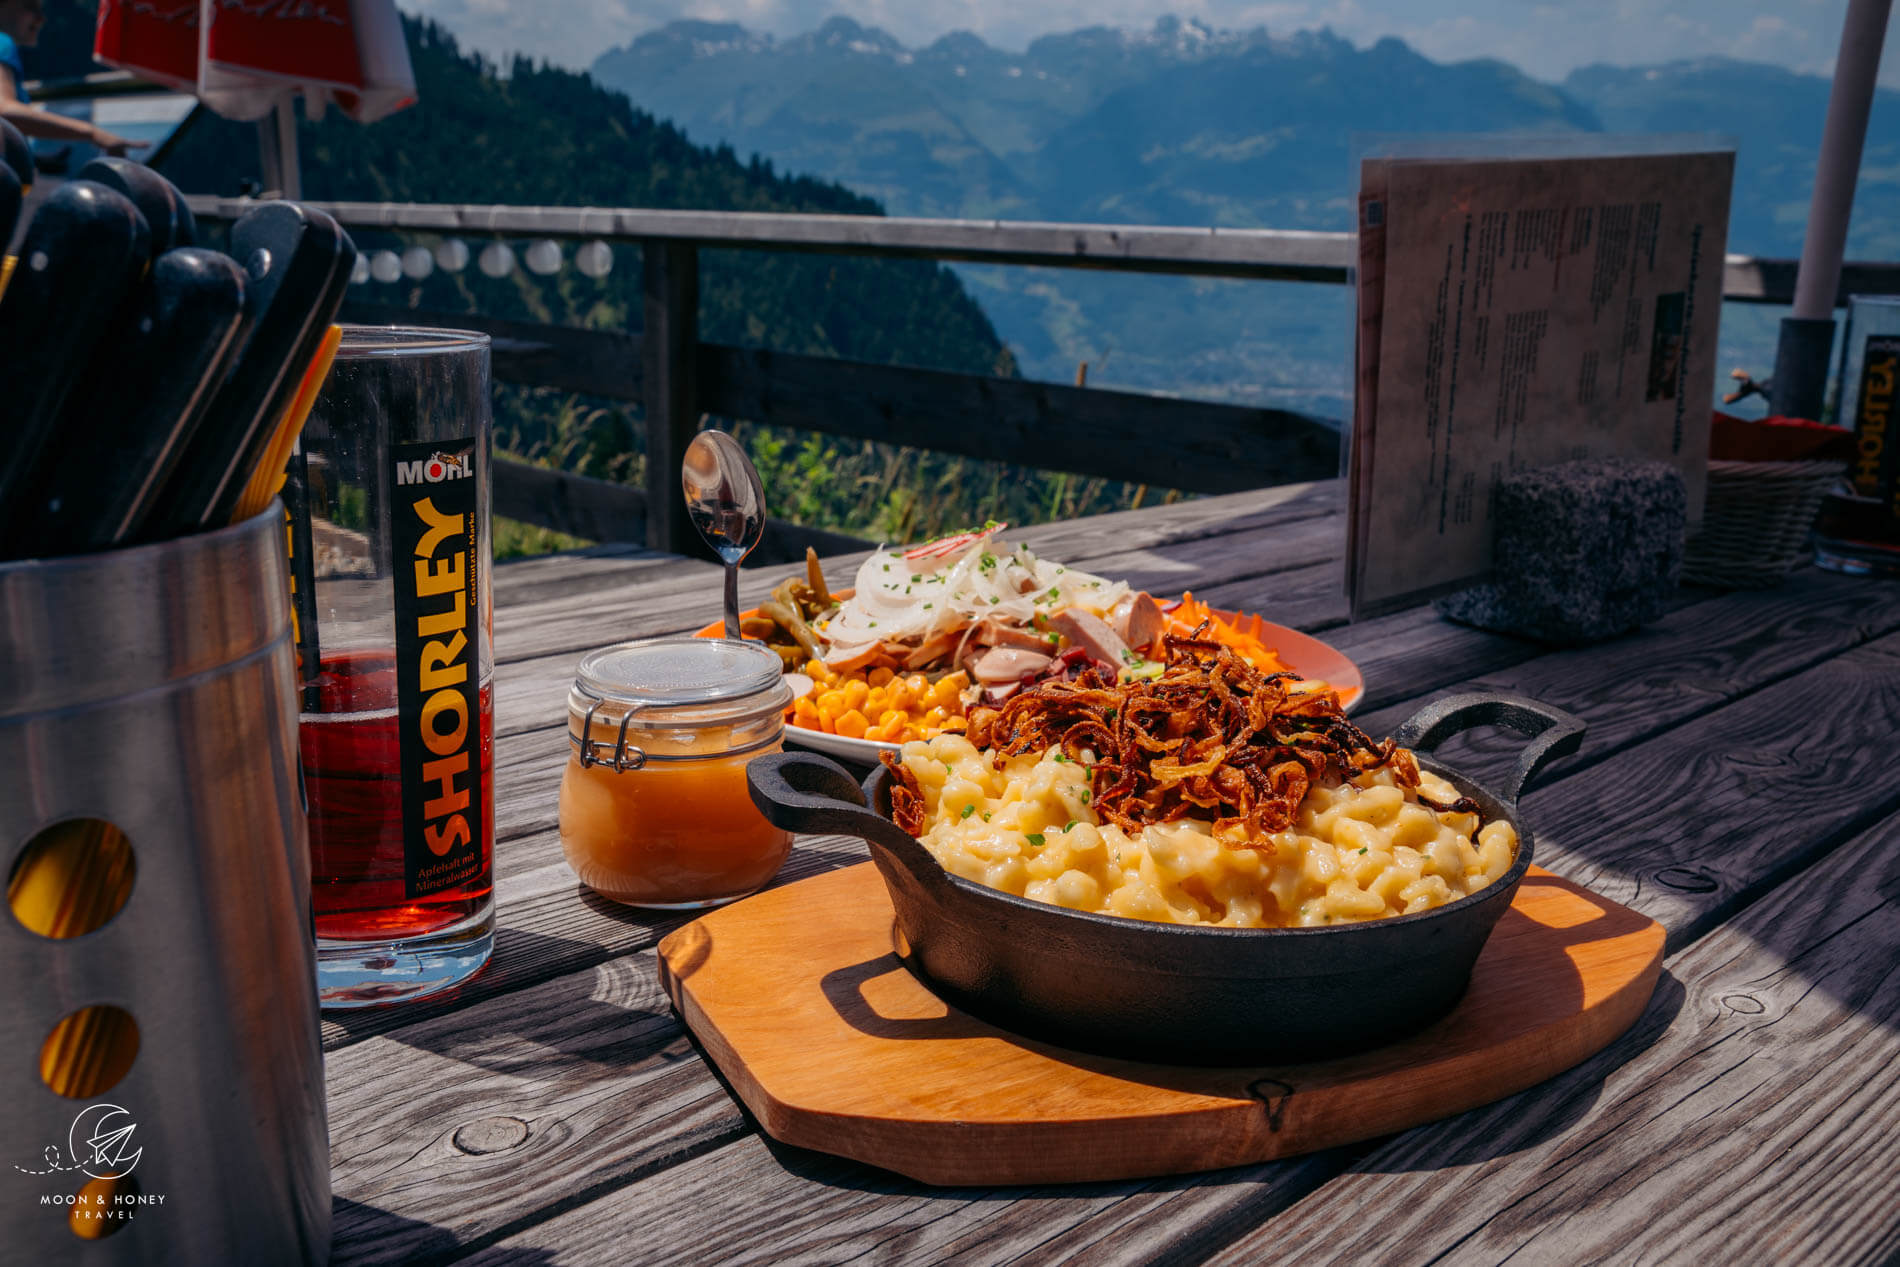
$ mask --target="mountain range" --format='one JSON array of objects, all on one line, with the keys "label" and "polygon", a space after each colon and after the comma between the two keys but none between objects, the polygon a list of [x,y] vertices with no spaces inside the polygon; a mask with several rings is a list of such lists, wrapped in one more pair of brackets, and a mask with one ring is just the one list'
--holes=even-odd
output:
[{"label": "mountain range", "polygon": [[[1170,16],[1144,32],[1100,27],[1042,37],[1017,54],[961,32],[912,49],[881,30],[839,17],[800,37],[777,40],[731,23],[677,21],[600,55],[592,74],[695,139],[765,156],[783,168],[829,178],[877,198],[893,214],[1348,230],[1352,227],[1355,137],[1404,132],[1715,132],[1735,139],[1738,155],[1729,249],[1762,255],[1798,255],[1829,81],[1771,66],[1707,59],[1649,67],[1586,67],[1551,85],[1495,60],[1437,63],[1393,38],[1362,48],[1327,32],[1226,31]],[[1076,274],[1050,270],[959,268],[1028,374],[1065,379],[1079,360],[1091,361],[1091,381],[1343,412],[1349,302],[1343,288]],[[1849,247],[1850,257],[1900,258],[1900,92],[1877,93]],[[1773,316],[1728,305],[1723,357],[1766,371],[1772,355]]]}]

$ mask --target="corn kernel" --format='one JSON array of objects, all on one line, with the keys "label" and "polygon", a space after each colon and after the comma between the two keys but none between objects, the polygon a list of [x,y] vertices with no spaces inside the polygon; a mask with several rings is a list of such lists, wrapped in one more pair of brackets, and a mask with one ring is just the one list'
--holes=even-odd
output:
[{"label": "corn kernel", "polygon": [[869,687],[862,679],[854,679],[844,684],[843,691],[843,697],[847,708],[862,711],[867,699]]},{"label": "corn kernel", "polygon": [[853,708],[841,714],[835,720],[835,733],[845,737],[864,738],[868,727],[868,721],[864,714]]},{"label": "corn kernel", "polygon": [[868,675],[868,685],[872,687],[880,687],[889,683],[895,675],[893,670],[886,666],[878,666],[871,669]]}]

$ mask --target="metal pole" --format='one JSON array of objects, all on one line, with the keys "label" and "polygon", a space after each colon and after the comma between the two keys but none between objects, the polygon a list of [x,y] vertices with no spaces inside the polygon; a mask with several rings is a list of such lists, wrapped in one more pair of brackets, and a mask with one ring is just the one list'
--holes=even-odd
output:
[{"label": "metal pole", "polygon": [[298,200],[302,199],[300,159],[294,100],[287,97],[275,107],[274,116],[278,140],[277,152],[281,170],[281,192],[285,199]]},{"label": "metal pole", "polygon": [[279,197],[298,201],[302,196],[298,141],[293,100],[286,99],[273,108],[270,113],[258,121],[262,182],[264,188]]},{"label": "metal pole", "polygon": [[1858,172],[1892,0],[1849,0],[1831,91],[1791,316],[1782,321],[1773,384],[1773,407],[1778,414],[1818,418],[1823,408],[1834,327],[1833,315]]}]

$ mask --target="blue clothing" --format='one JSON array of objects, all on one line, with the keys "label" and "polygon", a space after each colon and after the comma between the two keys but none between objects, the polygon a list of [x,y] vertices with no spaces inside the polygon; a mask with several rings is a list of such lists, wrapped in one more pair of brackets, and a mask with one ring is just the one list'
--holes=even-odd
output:
[{"label": "blue clothing", "polygon": [[23,105],[30,99],[25,87],[26,75],[18,46],[11,36],[0,33],[0,64],[11,71],[15,98]]}]

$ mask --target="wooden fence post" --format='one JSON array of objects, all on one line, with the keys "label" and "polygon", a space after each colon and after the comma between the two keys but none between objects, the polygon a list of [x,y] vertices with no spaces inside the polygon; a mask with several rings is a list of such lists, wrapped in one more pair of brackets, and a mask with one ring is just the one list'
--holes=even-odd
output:
[{"label": "wooden fence post", "polygon": [[647,548],[710,557],[687,515],[681,481],[681,460],[701,417],[696,381],[698,288],[697,251],[692,244],[658,238],[644,243],[644,329],[642,335],[643,391],[646,433]]}]

